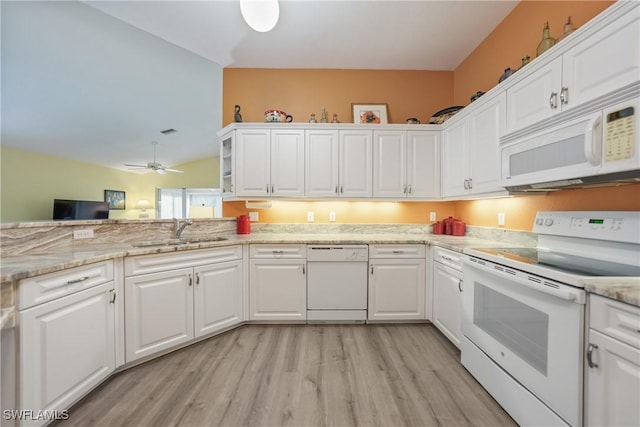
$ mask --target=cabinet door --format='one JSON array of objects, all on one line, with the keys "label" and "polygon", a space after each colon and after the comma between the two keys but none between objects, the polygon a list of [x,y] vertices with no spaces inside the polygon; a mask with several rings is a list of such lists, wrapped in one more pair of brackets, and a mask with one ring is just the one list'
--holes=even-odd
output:
[{"label": "cabinet door", "polygon": [[470,175],[469,190],[473,194],[492,192],[503,190],[498,184],[500,180],[500,154],[498,149],[500,137],[505,133],[506,107],[506,97],[503,93],[488,102],[468,117],[469,125],[469,161]]},{"label": "cabinet door", "polygon": [[322,197],[337,197],[339,192],[339,140],[338,131],[324,130],[307,130],[305,134],[305,193],[307,196]]},{"label": "cabinet door", "polygon": [[426,285],[425,276],[425,259],[377,259],[369,263],[369,274],[368,320],[398,320],[425,319],[424,298]]},{"label": "cabinet door", "polygon": [[410,198],[438,198],[440,195],[440,132],[428,131],[407,131],[407,156],[406,160],[407,168],[407,193]]},{"label": "cabinet door", "polygon": [[129,362],[188,341],[193,338],[193,268],[183,268],[170,271],[130,277],[125,279],[125,315],[127,320],[126,337],[126,361]]},{"label": "cabinet door", "polygon": [[305,160],[304,153],[304,130],[272,130],[271,136],[270,191],[272,196],[291,197],[304,196],[304,164]]},{"label": "cabinet door", "polygon": [[113,281],[19,312],[20,368],[19,400],[21,409],[30,410],[62,410],[68,408],[96,385],[111,374],[115,367],[115,334],[114,327],[115,311],[111,293]]},{"label": "cabinet door", "polygon": [[469,178],[467,162],[469,157],[468,148],[468,128],[466,118],[451,125],[443,131],[442,158],[442,196],[445,197],[463,195],[467,193],[467,183]]},{"label": "cabinet door", "polygon": [[612,92],[638,81],[640,77],[640,15],[637,5],[633,11],[625,14],[618,19],[614,23],[603,28],[567,52],[563,56],[562,75],[563,86],[567,88],[567,103],[563,105],[563,109],[573,108]]},{"label": "cabinet door", "polygon": [[235,148],[236,160],[236,170],[235,174],[236,192],[236,196],[251,196],[264,197],[270,195],[271,190],[270,175],[270,131],[263,129],[254,130],[250,129],[241,129],[236,132],[237,143]]},{"label": "cabinet door", "polygon": [[432,314],[433,322],[438,329],[451,341],[460,349],[462,308],[462,295],[460,291],[462,283],[462,273],[439,263],[433,262],[433,301]]},{"label": "cabinet door", "polygon": [[339,132],[340,144],[340,158],[339,162],[340,188],[340,196],[353,197],[372,197],[372,131],[360,130],[344,130]]},{"label": "cabinet door", "polygon": [[234,196],[235,186],[235,160],[234,149],[235,145],[234,142],[235,137],[234,132],[230,132],[220,138],[220,185],[223,198],[230,198]]},{"label": "cabinet door", "polygon": [[406,150],[406,131],[374,131],[373,154],[373,197],[392,197],[396,198],[408,196],[406,177],[406,159],[407,155]]},{"label": "cabinet door", "polygon": [[560,56],[546,66],[533,73],[520,82],[507,89],[507,127],[506,132],[510,133],[554,115],[560,110],[560,92],[562,85],[562,58]]},{"label": "cabinet door", "polygon": [[194,335],[198,337],[225,329],[242,322],[243,316],[242,289],[243,285],[242,274],[242,261],[238,260],[194,268],[195,279],[194,292]]},{"label": "cabinet door", "polygon": [[587,378],[586,415],[586,426],[640,426],[640,412],[637,407],[640,400],[640,350],[598,332],[590,328],[589,333],[589,344],[598,348],[592,348],[591,360],[598,366],[592,368],[585,364]]},{"label": "cabinet door", "polygon": [[250,260],[249,290],[250,320],[299,321],[306,321],[306,260],[267,259]]}]

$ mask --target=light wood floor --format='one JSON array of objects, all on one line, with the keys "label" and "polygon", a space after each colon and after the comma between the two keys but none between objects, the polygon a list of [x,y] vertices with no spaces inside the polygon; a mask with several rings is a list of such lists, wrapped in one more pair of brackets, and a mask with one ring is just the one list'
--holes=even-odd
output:
[{"label": "light wood floor", "polygon": [[69,420],[59,423],[62,427],[81,426],[395,426],[515,426],[514,422],[459,363],[459,351],[432,325],[302,325],[296,326],[253,325],[242,327],[159,358],[116,375],[72,408]]}]

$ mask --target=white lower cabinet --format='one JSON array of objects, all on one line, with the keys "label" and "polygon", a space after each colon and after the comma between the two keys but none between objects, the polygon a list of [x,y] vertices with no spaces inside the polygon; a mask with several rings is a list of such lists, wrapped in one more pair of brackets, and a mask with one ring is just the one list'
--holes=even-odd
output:
[{"label": "white lower cabinet", "polygon": [[585,372],[587,390],[585,400],[585,424],[589,426],[640,426],[640,412],[637,407],[640,400],[640,330],[640,308],[591,294],[590,299],[590,321],[586,354]]},{"label": "white lower cabinet", "polygon": [[425,278],[426,260],[426,249],[424,245],[369,245],[369,273],[368,320],[374,321],[387,320],[416,320],[425,319],[425,296],[426,282]]},{"label": "white lower cabinet", "polygon": [[250,245],[249,300],[250,311],[249,320],[276,321],[306,321],[307,308],[306,303],[306,245]]},{"label": "white lower cabinet", "polygon": [[[64,411],[109,376],[115,369],[116,352],[115,347],[115,296],[113,276],[113,262],[100,263],[98,268],[88,266],[37,277],[26,281],[37,283],[41,278],[47,285],[42,288],[61,295],[42,304],[35,304],[39,296],[23,302],[24,306],[18,313],[19,358],[18,369],[18,409],[34,411],[34,416],[40,411]],[[51,419],[26,419],[24,425],[43,425]],[[97,281],[102,283],[77,291],[88,284]],[[101,272],[108,272],[107,282]],[[35,283],[21,283],[24,288]]]},{"label": "white lower cabinet", "polygon": [[240,245],[216,249],[190,251],[180,254],[149,255],[125,259],[125,305],[126,327],[126,361],[130,362],[185,343],[199,337],[221,331],[243,321],[242,287],[242,251]]},{"label": "white lower cabinet", "polygon": [[463,277],[461,269],[460,258],[460,254],[446,249],[433,247],[433,280],[432,280],[433,292],[432,320],[435,326],[452,342],[460,349],[462,317],[462,281]]}]

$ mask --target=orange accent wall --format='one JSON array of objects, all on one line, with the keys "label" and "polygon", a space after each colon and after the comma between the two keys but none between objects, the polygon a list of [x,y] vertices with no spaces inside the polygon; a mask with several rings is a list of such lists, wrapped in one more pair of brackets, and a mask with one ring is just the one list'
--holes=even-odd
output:
[{"label": "orange accent wall", "polygon": [[468,105],[472,95],[478,91],[486,92],[498,84],[498,80],[508,66],[513,69],[520,69],[522,56],[529,55],[533,61],[536,56],[536,48],[542,38],[542,30],[545,22],[549,22],[551,36],[557,39],[563,32],[563,24],[570,15],[574,28],[578,28],[601,12],[613,3],[612,1],[538,1],[526,0],[521,2],[512,11],[494,30],[454,71],[454,90],[453,105]]},{"label": "orange accent wall", "polygon": [[[329,213],[333,211],[336,215],[336,223],[429,223],[429,212],[436,212],[438,220],[455,215],[455,202],[412,202],[354,201],[273,201],[273,207],[266,209],[253,210],[259,213],[259,223],[307,223],[307,212],[314,212],[315,223],[329,223]],[[224,217],[234,217],[249,212],[244,202],[224,202]]]},{"label": "orange accent wall", "polygon": [[316,119],[320,122],[322,107],[326,109],[329,122],[335,112],[338,116],[338,121],[348,123],[352,122],[351,103],[363,104],[386,103],[388,107],[388,115],[389,123],[404,123],[407,118],[416,117],[423,123],[427,123],[433,113],[452,105],[453,85],[453,71],[371,70],[306,69],[266,69],[224,68],[223,73],[223,122],[226,126],[234,121],[234,105],[241,105],[241,114],[244,122],[264,122],[264,112],[269,109],[280,109],[293,116],[295,122],[308,122],[311,113],[315,113]]}]

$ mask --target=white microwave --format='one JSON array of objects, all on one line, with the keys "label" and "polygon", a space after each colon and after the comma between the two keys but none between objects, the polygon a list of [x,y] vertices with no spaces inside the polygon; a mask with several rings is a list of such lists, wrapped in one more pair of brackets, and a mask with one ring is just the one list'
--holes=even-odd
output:
[{"label": "white microwave", "polygon": [[511,191],[543,191],[565,187],[600,185],[604,183],[627,182],[640,182],[640,148],[638,130],[640,126],[638,100],[634,99],[519,138],[501,146],[501,185]]}]

